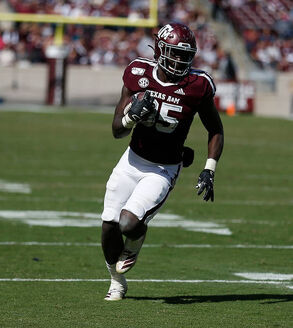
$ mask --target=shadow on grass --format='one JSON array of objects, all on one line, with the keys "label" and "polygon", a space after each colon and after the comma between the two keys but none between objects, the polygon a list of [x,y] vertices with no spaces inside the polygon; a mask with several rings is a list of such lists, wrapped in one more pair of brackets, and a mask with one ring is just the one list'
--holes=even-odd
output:
[{"label": "shadow on grass", "polygon": [[231,295],[209,295],[199,296],[187,295],[175,296],[163,297],[165,296],[159,297],[142,297],[128,296],[127,299],[131,299],[141,301],[161,301],[167,304],[181,304],[204,303],[217,303],[221,302],[244,301],[261,301],[260,304],[271,304],[283,302],[293,302],[293,295],[285,294],[284,295],[280,294],[246,294],[248,295],[242,294],[233,294]]}]

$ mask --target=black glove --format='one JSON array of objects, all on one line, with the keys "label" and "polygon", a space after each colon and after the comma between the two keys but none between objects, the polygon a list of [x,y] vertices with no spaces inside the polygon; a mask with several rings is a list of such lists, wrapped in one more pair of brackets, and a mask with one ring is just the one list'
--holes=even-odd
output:
[{"label": "black glove", "polygon": [[137,97],[133,97],[133,99],[131,107],[129,111],[128,110],[128,115],[131,120],[137,123],[137,122],[142,121],[147,119],[149,115],[155,111],[154,99],[155,98],[150,95],[150,92],[146,91],[143,97],[140,101]]},{"label": "black glove", "polygon": [[214,199],[214,191],[213,187],[214,183],[214,173],[212,170],[204,169],[200,174],[198,180],[198,182],[196,186],[196,189],[199,189],[197,194],[200,195],[205,189],[205,193],[203,197],[204,201],[208,201],[210,198],[213,203]]}]

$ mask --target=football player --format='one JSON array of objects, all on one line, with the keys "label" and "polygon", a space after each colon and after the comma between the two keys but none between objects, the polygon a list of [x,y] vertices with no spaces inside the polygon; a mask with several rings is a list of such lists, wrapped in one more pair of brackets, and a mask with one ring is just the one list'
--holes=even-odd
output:
[{"label": "football player", "polygon": [[195,36],[187,26],[179,23],[172,23],[163,26],[155,37],[154,60],[138,58],[130,63],[124,71],[121,97],[116,107],[112,125],[114,138],[122,138],[132,133],[130,144],[114,169],[107,183],[102,216],[102,245],[107,267],[111,277],[111,284],[105,300],[111,301],[124,299],[127,289],[127,284],[124,274],[134,265],[145,238],[148,222],[154,217],[166,200],[170,192],[174,187],[182,166],[190,165],[192,161],[193,151],[183,146],[196,112],[208,132],[208,151],[206,164],[199,176],[196,187],[205,201],[214,200],[214,176],[217,163],[223,150],[223,129],[220,117],[215,107],[213,99],[216,89],[212,78],[204,71],[190,68],[197,50]]}]

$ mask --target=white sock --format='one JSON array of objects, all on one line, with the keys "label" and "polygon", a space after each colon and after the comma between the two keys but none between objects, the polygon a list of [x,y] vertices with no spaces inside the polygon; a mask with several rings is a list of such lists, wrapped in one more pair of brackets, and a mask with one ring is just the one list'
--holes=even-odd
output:
[{"label": "white sock", "polygon": [[124,279],[124,275],[123,274],[117,273],[116,268],[116,263],[114,264],[108,264],[105,260],[106,266],[111,276],[111,280],[114,280],[121,283]]}]

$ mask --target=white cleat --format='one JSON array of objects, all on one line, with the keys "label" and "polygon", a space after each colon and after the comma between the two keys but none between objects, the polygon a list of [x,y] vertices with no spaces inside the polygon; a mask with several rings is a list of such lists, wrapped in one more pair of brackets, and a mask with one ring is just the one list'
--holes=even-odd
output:
[{"label": "white cleat", "polygon": [[104,300],[109,301],[118,301],[124,299],[128,288],[126,280],[124,276],[121,276],[120,278],[120,282],[116,281],[118,280],[111,279],[111,284],[109,289],[104,299]]},{"label": "white cleat", "polygon": [[131,269],[135,264],[137,259],[138,253],[134,253],[126,249],[125,249],[120,256],[118,261],[116,264],[116,271],[119,273],[125,273]]},{"label": "white cleat", "polygon": [[135,264],[137,260],[138,255],[143,244],[145,237],[145,235],[134,241],[130,240],[131,239],[126,238],[125,243],[125,247],[120,256],[116,264],[116,271],[121,274],[128,272]]}]

